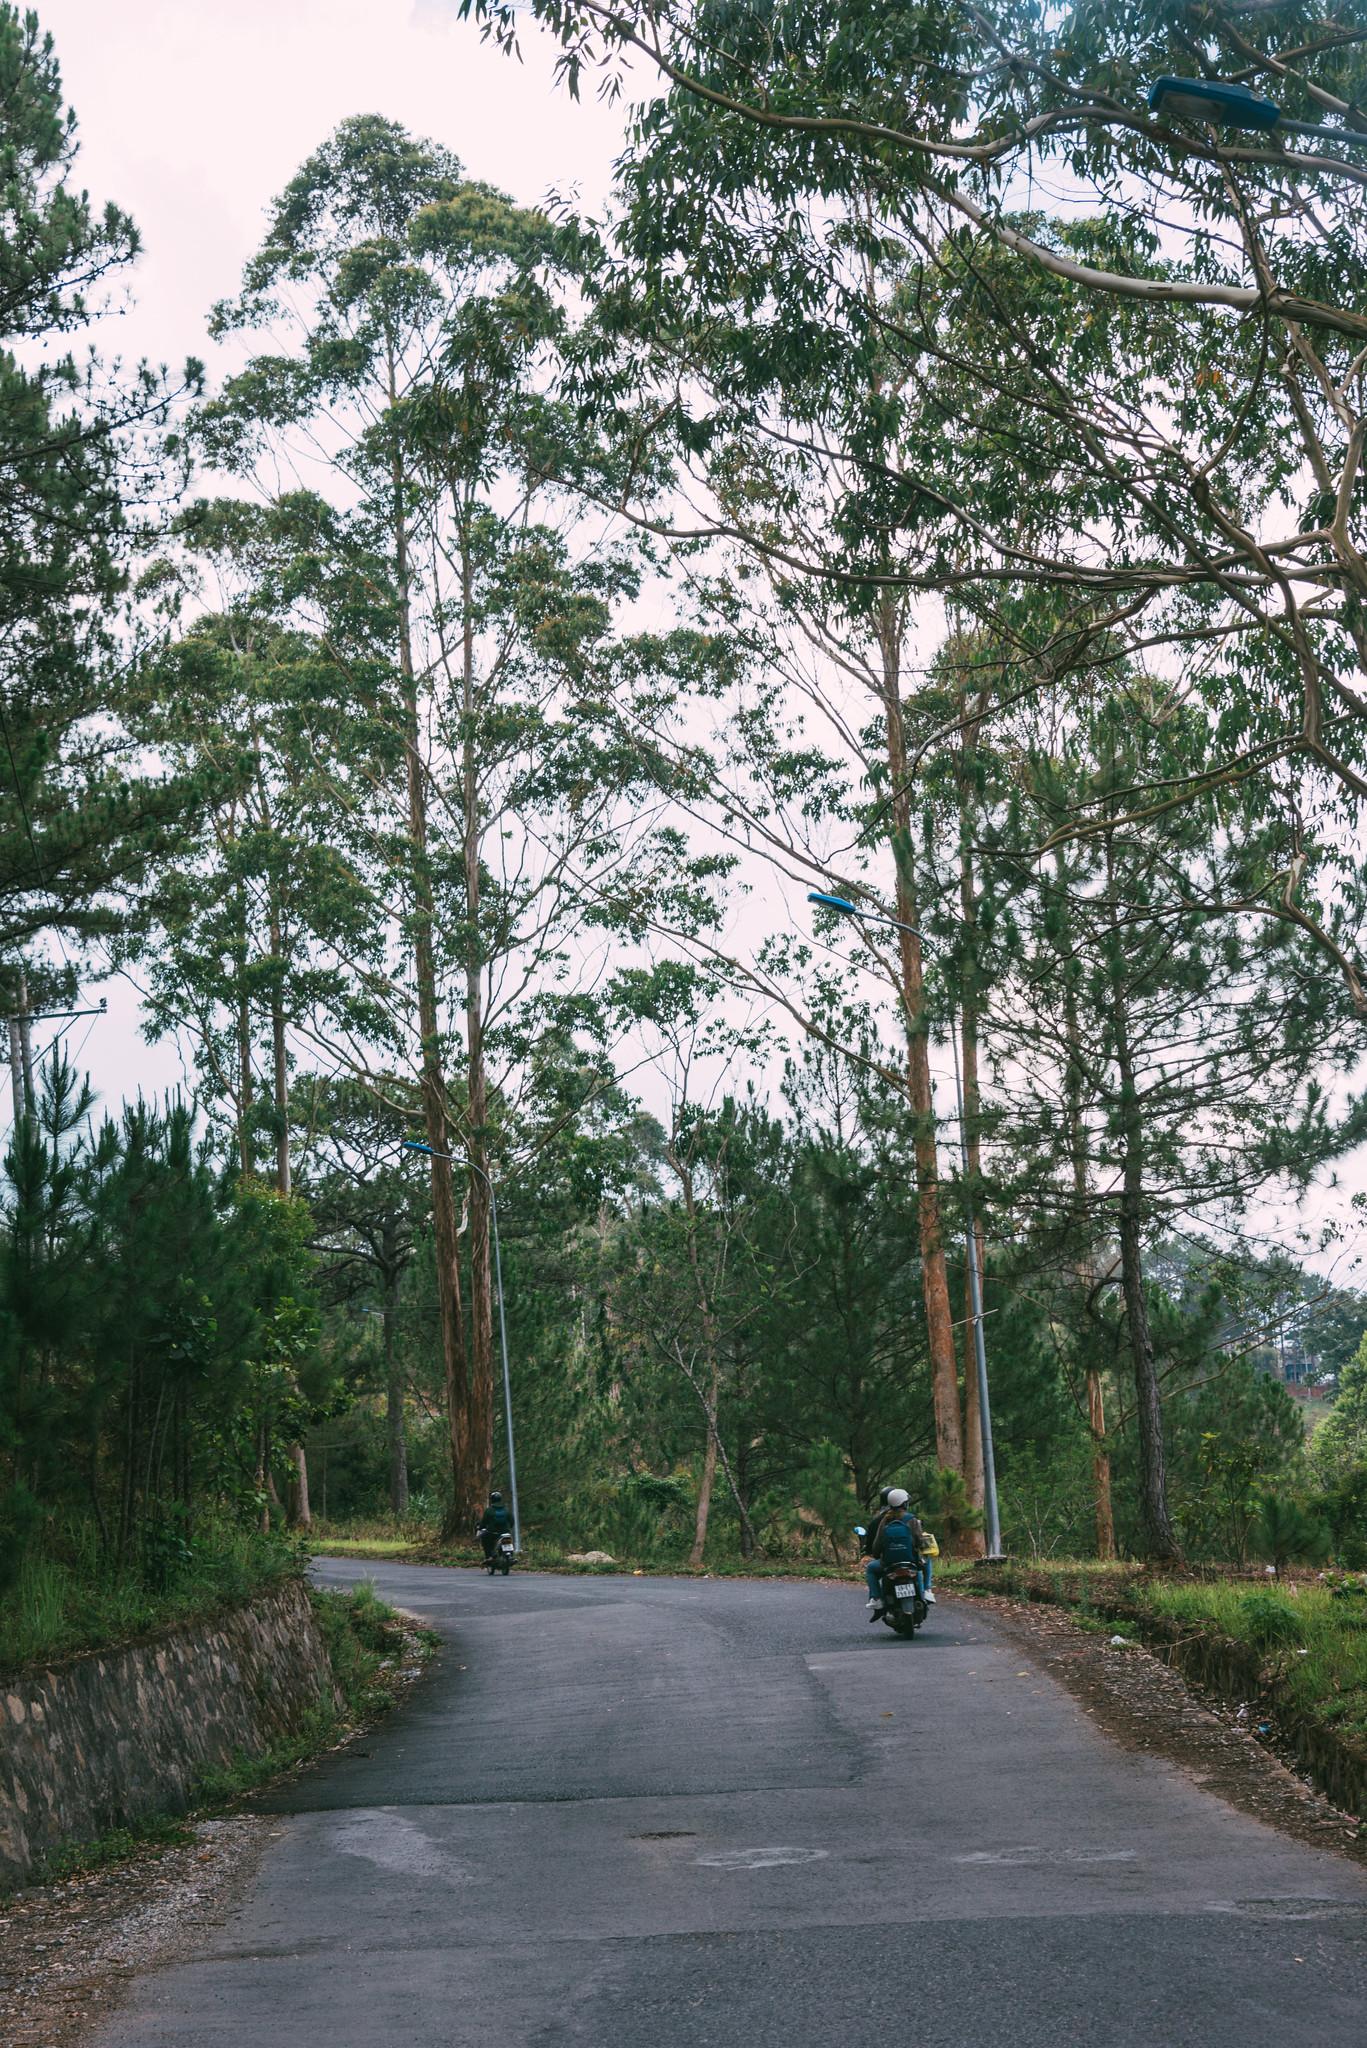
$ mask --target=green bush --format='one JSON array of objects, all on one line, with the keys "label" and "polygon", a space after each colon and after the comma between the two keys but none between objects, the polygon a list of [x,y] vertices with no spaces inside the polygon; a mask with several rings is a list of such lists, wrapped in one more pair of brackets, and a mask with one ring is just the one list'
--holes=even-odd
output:
[{"label": "green bush", "polygon": [[1255,1498],[1255,1513],[1251,1531],[1254,1553],[1270,1561],[1279,1576],[1286,1564],[1294,1562],[1321,1562],[1328,1554],[1332,1537],[1325,1524],[1292,1499],[1268,1492],[1260,1492]]},{"label": "green bush", "polygon": [[1269,1588],[1258,1588],[1244,1593],[1240,1598],[1240,1635],[1263,1653],[1301,1643],[1304,1632],[1300,1617],[1288,1601]]}]

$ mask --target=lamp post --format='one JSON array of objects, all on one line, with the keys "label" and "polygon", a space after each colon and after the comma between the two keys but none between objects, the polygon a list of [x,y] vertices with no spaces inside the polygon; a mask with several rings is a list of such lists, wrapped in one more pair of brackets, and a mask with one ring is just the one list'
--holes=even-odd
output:
[{"label": "lamp post", "polygon": [[424,1141],[404,1140],[400,1149],[466,1166],[481,1177],[489,1194],[493,1232],[496,1285],[498,1301],[509,1479],[513,1516],[515,1549],[521,1552],[519,1502],[518,1497],[507,1334],[496,1192],[491,1177],[475,1161],[437,1152]]},{"label": "lamp post", "polygon": [[1367,148],[1367,131],[1327,124],[1302,122],[1288,117],[1276,102],[1260,96],[1241,84],[1217,80],[1164,76],[1156,80],[1148,95],[1149,110],[1161,116],[1172,116],[1245,131],[1305,136]]},{"label": "lamp post", "polygon": [[[966,1260],[973,1331],[982,1442],[988,1554],[994,1560],[1002,1555],[984,1331],[981,1282],[970,1177],[969,1157],[955,1018],[951,1005],[951,1044],[953,1056],[966,1229]],[[847,898],[824,892],[810,891],[807,900],[815,905],[862,921],[880,923],[912,935],[925,945],[924,935],[904,921],[889,914],[860,907]]]}]

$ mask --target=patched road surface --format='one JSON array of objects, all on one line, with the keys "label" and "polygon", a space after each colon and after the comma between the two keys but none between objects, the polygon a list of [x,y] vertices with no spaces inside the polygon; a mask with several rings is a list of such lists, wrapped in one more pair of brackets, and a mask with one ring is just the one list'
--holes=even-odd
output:
[{"label": "patched road surface", "polygon": [[867,1627],[857,1586],[513,1575],[322,1562],[317,1575],[332,1585],[373,1577],[382,1596],[428,1620],[446,1640],[428,1677],[384,1725],[263,1803],[286,1819],[243,1903],[195,1955],[138,1981],[119,2014],[94,2035],[99,2048],[477,2048],[837,2048],[889,2039],[924,2048],[1362,2048],[1367,2038],[1367,1876],[1232,1810],[1171,1766],[1117,1746],[983,1614],[945,1600],[914,1644]]}]

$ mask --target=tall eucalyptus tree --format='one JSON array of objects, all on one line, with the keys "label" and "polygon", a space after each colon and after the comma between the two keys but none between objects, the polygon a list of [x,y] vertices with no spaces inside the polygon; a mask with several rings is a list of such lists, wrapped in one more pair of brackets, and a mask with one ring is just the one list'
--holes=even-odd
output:
[{"label": "tall eucalyptus tree", "polygon": [[[208,460],[256,483],[273,522],[280,596],[346,675],[328,764],[342,808],[369,837],[375,920],[356,977],[370,1007],[369,1033],[318,1024],[329,1057],[362,1072],[408,1068],[407,1107],[428,1147],[454,1483],[452,1528],[470,1527],[491,1473],[493,1408],[490,1205],[502,1101],[533,1078],[547,1025],[573,1027],[575,979],[603,941],[592,934],[608,874],[645,879],[640,850],[653,814],[628,817],[624,797],[641,771],[601,716],[615,672],[655,658],[617,640],[613,617],[638,586],[635,565],[595,516],[585,529],[580,484],[610,490],[616,454],[555,397],[554,374],[569,322],[573,251],[545,217],[466,177],[452,154],[370,115],[347,122],[304,165],[281,197],[239,297],[214,315],[219,334],[269,332],[270,340],[202,411],[196,429]],[[468,1162],[469,1303],[461,1266],[462,1211],[452,1166]],[[281,488],[308,466],[323,490]]]}]

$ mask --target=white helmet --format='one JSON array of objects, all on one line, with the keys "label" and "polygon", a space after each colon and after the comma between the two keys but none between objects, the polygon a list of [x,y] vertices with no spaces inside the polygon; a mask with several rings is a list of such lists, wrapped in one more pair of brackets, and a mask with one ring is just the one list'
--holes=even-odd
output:
[{"label": "white helmet", "polygon": [[904,1490],[897,1487],[889,1491],[887,1498],[888,1507],[894,1511],[906,1506],[910,1495]]}]

